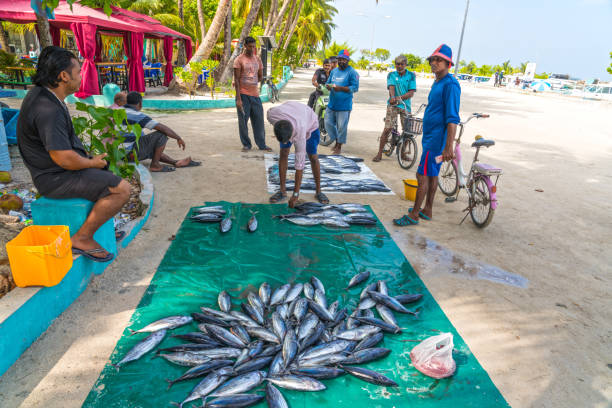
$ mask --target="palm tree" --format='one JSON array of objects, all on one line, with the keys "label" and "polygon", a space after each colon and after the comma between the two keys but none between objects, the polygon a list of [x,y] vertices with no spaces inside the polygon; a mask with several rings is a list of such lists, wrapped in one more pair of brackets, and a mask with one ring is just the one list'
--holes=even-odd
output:
[{"label": "palm tree", "polygon": [[284,2],[278,14],[275,18],[271,26],[266,27],[266,31],[265,31],[264,35],[269,36],[276,34],[277,30],[287,11],[288,7],[293,1],[291,0],[284,0]]},{"label": "palm tree", "polygon": [[224,26],[224,46],[223,55],[222,59],[215,72],[216,77],[217,81],[219,81],[230,59],[231,55],[231,51],[232,31],[231,27],[232,15],[232,8],[231,6],[227,14],[226,19]]},{"label": "palm tree", "polygon": [[285,50],[288,48],[289,44],[297,25],[299,18],[301,14],[304,3],[304,0],[300,0],[300,3],[298,7],[297,11],[289,29],[287,38],[283,46],[283,50]]},{"label": "palm tree", "polygon": [[[249,34],[252,28],[259,11],[262,1],[263,0],[252,0],[251,8],[243,26],[240,36],[239,40],[239,44],[242,44],[244,40]],[[220,81],[225,83],[231,76],[233,69],[233,62],[238,56],[241,50],[241,48],[237,46],[231,56],[230,59],[223,72]]]},{"label": "palm tree", "polygon": [[219,0],[216,12],[212,22],[206,34],[201,43],[189,62],[197,62],[208,59],[216,43],[222,28],[226,19],[227,14],[232,5],[231,0]]},{"label": "palm tree", "polygon": [[201,37],[203,38],[205,35],[206,31],[206,27],[203,9],[202,4],[202,0],[197,0],[197,5],[198,17],[200,28]]},{"label": "palm tree", "polygon": [[510,60],[506,60],[508,61],[503,62],[501,66],[502,69],[504,73],[512,73],[513,71],[512,67],[510,63]]},{"label": "palm tree", "polygon": [[303,12],[299,20],[296,32],[297,32],[298,50],[297,48],[298,61],[302,60],[303,56],[306,51],[313,52],[320,43],[324,48],[331,40],[331,35],[332,31],[335,26],[332,22],[333,17],[337,14],[337,9],[329,4],[329,0],[306,0]]}]

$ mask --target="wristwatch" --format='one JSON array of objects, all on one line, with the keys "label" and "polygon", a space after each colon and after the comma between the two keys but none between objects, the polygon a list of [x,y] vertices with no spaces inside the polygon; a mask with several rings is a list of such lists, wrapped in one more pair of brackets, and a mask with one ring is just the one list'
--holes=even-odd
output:
[{"label": "wristwatch", "polygon": [[292,197],[296,197],[295,198],[299,197],[299,192],[295,192],[295,190],[292,194]]}]

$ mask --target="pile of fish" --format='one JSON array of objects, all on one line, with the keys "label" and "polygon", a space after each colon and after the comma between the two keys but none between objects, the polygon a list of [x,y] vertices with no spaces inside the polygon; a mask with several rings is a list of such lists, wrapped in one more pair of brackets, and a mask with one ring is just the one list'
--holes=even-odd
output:
[{"label": "pile of fish", "polygon": [[353,225],[375,225],[377,221],[373,214],[366,209],[363,205],[351,203],[337,204],[328,204],[326,205],[314,202],[307,202],[294,207],[297,211],[289,214],[277,215],[273,217],[283,220],[302,226],[320,225],[343,228],[347,228]]},{"label": "pile of fish", "polygon": [[[171,335],[186,342],[176,346],[157,349],[156,355],[173,364],[189,367],[180,377],[168,381],[170,388],[174,383],[191,379],[199,380],[179,406],[201,399],[204,407],[225,408],[247,407],[260,402],[264,396],[256,393],[265,381],[265,395],[269,407],[288,407],[286,400],[276,387],[300,391],[320,391],[327,388],[321,380],[332,379],[347,373],[367,382],[383,386],[398,386],[393,380],[382,374],[356,365],[385,358],[392,350],[377,346],[383,339],[385,333],[395,334],[402,333],[394,313],[417,314],[403,305],[421,300],[422,294],[409,294],[390,296],[385,281],[370,282],[361,292],[358,306],[351,312],[336,301],[328,305],[325,287],[319,279],[313,276],[309,282],[283,285],[273,290],[268,283],[262,283],[257,292],[250,292],[238,310],[227,292],[223,290],[218,296],[219,310],[204,306],[190,316],[169,316],[131,333],[153,333],[133,347],[116,365],[117,369],[155,349],[172,329],[196,322],[199,331]],[[350,281],[346,289],[365,283],[371,275],[366,271],[357,274]],[[378,318],[371,309],[376,308]]]},{"label": "pile of fish", "polygon": [[[321,188],[326,191],[336,191],[349,193],[366,192],[387,192],[391,191],[383,182],[377,179],[368,179],[348,180],[326,176],[326,174],[356,174],[361,173],[361,169],[357,163],[364,159],[355,158],[351,158],[339,155],[319,155],[320,168],[321,174]],[[305,191],[315,191],[315,184],[310,165],[310,161],[306,160],[302,182],[301,189]],[[278,163],[276,163],[268,168],[268,182],[272,185],[280,185],[280,180]],[[290,154],[288,161],[288,170],[294,170],[294,154]],[[294,180],[286,180],[286,189],[293,192],[294,184]],[[274,159],[278,161],[278,155]]]},{"label": "pile of fish", "polygon": [[[226,212],[222,206],[204,206],[195,209],[195,213],[190,219],[194,221],[204,223],[219,223],[220,231],[223,233],[230,231],[232,227],[232,219],[228,216],[226,216]],[[253,213],[247,224],[247,231],[252,232],[256,231],[258,226],[258,222],[256,217],[256,213]]]},{"label": "pile of fish", "polygon": [[[320,166],[320,170],[323,175],[324,173],[333,174],[360,173],[361,169],[357,163],[363,161],[363,159],[357,158],[353,158],[340,155],[325,155],[321,154],[318,155]],[[288,156],[288,170],[295,170],[295,156],[293,153]],[[310,171],[310,164],[309,160],[306,160],[305,165],[305,171]],[[278,156],[275,156],[275,161],[278,161]]]}]

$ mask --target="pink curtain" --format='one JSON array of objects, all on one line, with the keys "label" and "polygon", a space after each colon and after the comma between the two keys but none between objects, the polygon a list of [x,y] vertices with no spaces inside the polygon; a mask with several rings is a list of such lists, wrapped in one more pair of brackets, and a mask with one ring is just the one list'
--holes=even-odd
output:
[{"label": "pink curtain", "polygon": [[164,55],[166,62],[163,86],[168,86],[173,78],[173,68],[172,64],[173,50],[173,38],[169,36],[165,36],[163,40],[163,47]]},{"label": "pink curtain", "polygon": [[78,49],[81,55],[84,59],[81,69],[81,84],[79,90],[75,95],[80,98],[85,98],[93,95],[100,94],[99,90],[98,73],[94,61],[96,49],[96,25],[85,23],[73,23],[69,26],[74,33]]},{"label": "pink curtain", "polygon": [[[52,44],[56,46],[60,46],[60,29],[61,28],[50,25],[49,27],[52,40]],[[35,27],[38,29],[38,26]]]},{"label": "pink curtain", "polygon": [[144,33],[139,33],[131,32],[128,37],[129,39],[128,65],[129,81],[129,90],[132,91],[145,92],[145,85],[143,65],[142,59],[143,53]]},{"label": "pink curtain", "polygon": [[184,39],[185,44],[186,54],[187,61],[189,61],[191,58],[193,54],[192,47],[192,43],[190,39]]}]

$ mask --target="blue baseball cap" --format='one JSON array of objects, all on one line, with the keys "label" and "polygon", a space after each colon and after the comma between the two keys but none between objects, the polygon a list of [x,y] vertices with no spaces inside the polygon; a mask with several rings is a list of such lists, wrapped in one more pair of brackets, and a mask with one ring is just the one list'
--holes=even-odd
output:
[{"label": "blue baseball cap", "polygon": [[447,45],[446,44],[442,44],[427,58],[428,62],[432,57],[436,56],[441,58],[449,62],[451,66],[453,65],[452,58],[452,52],[451,48]]},{"label": "blue baseball cap", "polygon": [[342,50],[341,50],[337,56],[338,59],[341,58],[348,60],[350,60],[350,55],[348,51],[349,50],[344,49]]}]

